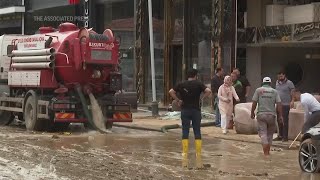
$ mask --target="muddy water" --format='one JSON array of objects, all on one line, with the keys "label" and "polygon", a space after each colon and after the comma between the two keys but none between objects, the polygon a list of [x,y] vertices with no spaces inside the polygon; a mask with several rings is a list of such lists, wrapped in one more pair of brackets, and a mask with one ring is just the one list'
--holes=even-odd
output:
[{"label": "muddy water", "polygon": [[91,104],[93,122],[97,128],[101,130],[102,131],[107,133],[106,127],[105,124],[105,119],[102,111],[100,106],[99,105],[97,101],[92,93],[90,93],[89,96]]},{"label": "muddy water", "polygon": [[[213,138],[203,137],[203,161],[207,165],[207,169],[203,170],[197,170],[193,169],[195,156],[193,141],[190,141],[190,163],[191,169],[185,170],[180,167],[181,147],[180,136],[176,134],[164,134],[153,132],[137,131],[118,128],[114,128],[112,134],[102,134],[95,132],[89,132],[73,134],[69,135],[57,134],[53,138],[52,134],[28,134],[21,132],[8,132],[0,128],[0,132],[6,134],[0,137],[0,158],[0,173],[3,162],[1,158],[8,159],[9,164],[7,168],[17,164],[26,172],[29,172],[30,177],[40,177],[48,179],[61,179],[65,178],[72,179],[229,179],[245,180],[258,179],[289,179],[294,179],[313,180],[320,179],[319,174],[313,174],[301,173],[297,160],[297,150],[289,150],[273,149],[271,159],[266,159],[262,156],[261,147],[257,144],[223,140]],[[50,176],[45,176],[39,173],[36,167],[44,172],[48,172]],[[8,178],[14,175],[7,174]]]}]

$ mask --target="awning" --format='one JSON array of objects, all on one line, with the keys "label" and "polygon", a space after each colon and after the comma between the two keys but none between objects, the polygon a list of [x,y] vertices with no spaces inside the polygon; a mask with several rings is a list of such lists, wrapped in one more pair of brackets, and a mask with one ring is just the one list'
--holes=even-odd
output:
[{"label": "awning", "polygon": [[25,11],[25,7],[23,6],[12,6],[14,7],[1,8],[0,11],[0,15],[10,14],[15,13],[24,13]]}]

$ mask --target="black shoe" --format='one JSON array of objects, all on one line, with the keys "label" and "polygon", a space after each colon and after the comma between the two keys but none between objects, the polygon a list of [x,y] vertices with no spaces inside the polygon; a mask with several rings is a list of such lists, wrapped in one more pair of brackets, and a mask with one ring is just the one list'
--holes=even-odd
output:
[{"label": "black shoe", "polygon": [[288,142],[288,138],[284,138],[283,137],[282,142]]},{"label": "black shoe", "polygon": [[283,138],[278,136],[277,138],[273,139],[273,141],[281,141],[282,139]]}]

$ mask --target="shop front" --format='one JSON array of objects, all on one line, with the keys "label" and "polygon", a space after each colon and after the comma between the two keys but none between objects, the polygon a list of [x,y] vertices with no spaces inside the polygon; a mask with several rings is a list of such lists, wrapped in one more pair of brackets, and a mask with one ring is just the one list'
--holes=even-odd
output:
[{"label": "shop front", "polygon": [[8,1],[0,1],[0,35],[5,34],[19,34],[23,33],[23,27],[25,7],[24,8],[23,0],[12,0]]},{"label": "shop front", "polygon": [[[74,4],[68,4],[71,2],[64,0],[58,0],[54,1],[46,0],[31,0],[27,2],[26,23],[25,30],[27,34],[35,34],[40,26],[49,26],[56,27],[61,23],[67,21],[64,19],[48,20],[43,17],[84,17],[87,21],[71,21],[79,26],[93,28],[96,32],[101,33],[108,28],[112,30],[116,38],[120,41],[121,61],[120,65],[123,76],[123,89],[126,91],[137,91],[139,95],[139,103],[148,103],[152,101],[151,74],[151,65],[149,43],[148,0],[81,0]],[[201,81],[209,85],[213,70],[212,35],[213,0],[207,0],[196,1],[190,0],[152,0],[152,14],[154,41],[156,97],[158,102],[164,105],[170,104],[171,100],[168,94],[169,89],[181,81],[186,79],[186,73],[188,69],[195,68],[199,70]],[[226,60],[228,68],[230,65],[229,61]]]},{"label": "shop front", "polygon": [[[171,100],[167,92],[174,86],[181,81],[186,80],[186,72],[192,68],[198,69],[199,73],[199,79],[204,83],[209,85],[211,80],[211,44],[212,44],[211,40],[212,4],[212,0],[206,0],[199,1],[185,0],[175,1],[165,0],[165,29],[165,46],[164,57],[165,81],[164,104],[170,104]],[[210,106],[210,100],[208,100],[202,105]]]}]

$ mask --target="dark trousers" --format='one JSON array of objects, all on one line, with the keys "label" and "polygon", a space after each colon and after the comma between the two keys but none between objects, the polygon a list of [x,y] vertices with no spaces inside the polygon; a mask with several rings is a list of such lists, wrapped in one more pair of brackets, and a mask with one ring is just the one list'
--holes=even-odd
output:
[{"label": "dark trousers", "polygon": [[220,111],[218,105],[219,107],[219,100],[217,96],[215,99],[215,125],[220,127],[221,125],[221,116]]},{"label": "dark trousers", "polygon": [[283,105],[282,108],[282,114],[283,120],[283,124],[279,121],[279,117],[278,119],[279,133],[279,137],[281,137],[285,139],[288,139],[288,129],[289,117],[290,105]]},{"label": "dark trousers", "polygon": [[320,119],[320,111],[315,111],[317,112],[313,112],[306,121],[303,126],[302,130],[302,134],[306,133],[309,129],[317,125],[318,123],[319,125]]},{"label": "dark trousers", "polygon": [[201,139],[201,132],[200,128],[201,122],[201,111],[197,109],[189,108],[185,108],[187,109],[182,109],[181,113],[182,127],[182,139],[189,139],[190,122],[191,123],[192,121],[192,125],[194,133],[195,139]]}]

